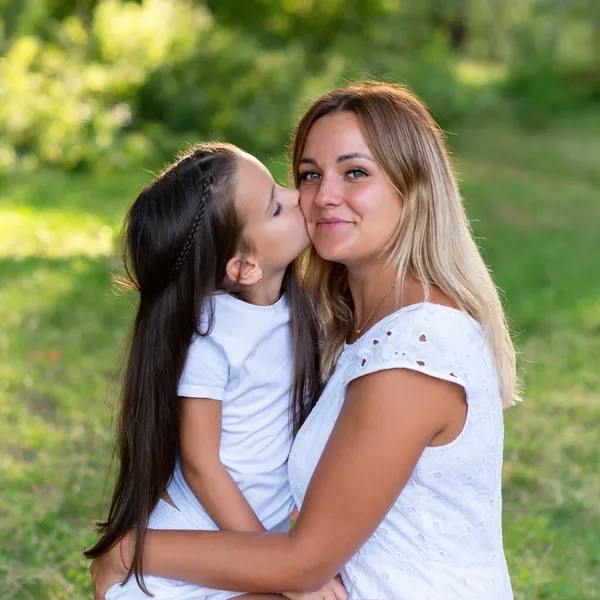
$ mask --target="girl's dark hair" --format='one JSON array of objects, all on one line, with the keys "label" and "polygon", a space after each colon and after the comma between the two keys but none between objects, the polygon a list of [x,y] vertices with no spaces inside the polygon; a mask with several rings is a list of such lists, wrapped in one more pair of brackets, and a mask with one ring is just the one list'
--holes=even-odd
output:
[{"label": "girl's dark hair", "polygon": [[[139,294],[139,301],[130,337],[122,387],[116,444],[120,467],[107,520],[96,525],[101,539],[83,553],[89,558],[98,557],[110,549],[132,528],[137,528],[135,552],[128,576],[134,574],[139,585],[148,594],[142,575],[143,545],[148,518],[170,481],[175,467],[179,438],[179,417],[178,385],[193,335],[208,335],[213,323],[212,303],[205,300],[220,289],[227,263],[234,253],[251,249],[243,237],[243,224],[234,207],[234,188],[240,150],[231,144],[206,143],[195,147],[170,166],[142,191],[133,204],[125,220],[123,259],[127,280]],[[294,368],[290,407],[290,421],[295,434],[315,403],[319,392],[316,315],[313,302],[301,286],[298,260],[287,267],[283,283],[290,310]],[[204,331],[198,330],[202,310],[208,310],[208,325]]]}]

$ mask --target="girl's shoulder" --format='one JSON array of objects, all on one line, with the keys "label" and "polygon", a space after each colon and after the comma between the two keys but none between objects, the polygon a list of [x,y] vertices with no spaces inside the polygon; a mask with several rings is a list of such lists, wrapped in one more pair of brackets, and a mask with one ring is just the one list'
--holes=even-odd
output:
[{"label": "girl's shoulder", "polygon": [[228,293],[217,293],[206,300],[202,313],[201,323],[205,328],[209,325],[217,338],[232,332],[238,337],[245,335],[261,334],[260,332],[272,328],[276,328],[283,324],[289,323],[289,308],[285,294],[274,304],[266,306],[255,305],[244,301]]},{"label": "girl's shoulder", "polygon": [[206,301],[199,326],[201,333],[223,349],[232,364],[240,365],[249,357],[255,355],[268,355],[278,352],[286,353],[289,345],[289,331],[290,315],[285,294],[274,305],[260,306],[247,303],[229,294],[216,294]]}]

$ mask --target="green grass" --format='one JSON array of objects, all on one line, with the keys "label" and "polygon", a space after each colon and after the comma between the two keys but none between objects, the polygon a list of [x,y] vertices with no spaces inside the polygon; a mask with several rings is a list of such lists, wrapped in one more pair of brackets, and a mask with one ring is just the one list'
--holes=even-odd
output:
[{"label": "green grass", "polygon": [[600,429],[600,280],[598,276],[600,245],[600,128],[589,123],[571,123],[543,134],[523,135],[500,129],[467,132],[459,138],[458,159],[464,194],[487,260],[506,295],[525,374],[525,402],[506,414],[504,489],[504,523],[505,545],[517,598],[571,600],[600,598],[600,451],[598,442]]},{"label": "green grass", "polygon": [[[478,240],[506,297],[525,373],[525,402],[506,413],[504,492],[505,547],[517,599],[578,600],[600,598],[600,443],[600,279],[598,275],[600,248],[600,128],[592,119],[559,124],[545,133],[526,134],[496,125],[466,130],[453,137],[461,185]],[[128,203],[150,175],[141,171],[129,174],[70,176],[49,172],[0,178],[0,489],[0,599],[67,599],[91,597],[86,565],[80,550],[91,542],[90,521],[104,514],[107,498],[101,500],[111,451],[112,392],[117,359],[131,308],[125,299],[112,293],[108,271],[117,264],[111,256],[111,244]]]}]

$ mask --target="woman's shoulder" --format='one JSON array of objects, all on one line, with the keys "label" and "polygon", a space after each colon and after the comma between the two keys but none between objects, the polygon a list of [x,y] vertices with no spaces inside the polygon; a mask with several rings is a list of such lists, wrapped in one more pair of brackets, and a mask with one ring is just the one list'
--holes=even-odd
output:
[{"label": "woman's shoulder", "polygon": [[351,378],[385,369],[396,368],[408,368],[456,382],[466,382],[467,372],[473,365],[473,357],[480,355],[485,341],[481,325],[465,312],[449,306],[430,302],[423,302],[404,307],[382,319],[353,344],[345,347]]},{"label": "woman's shoulder", "polygon": [[464,342],[482,337],[483,331],[481,325],[466,312],[458,308],[442,304],[425,301],[419,303],[406,306],[392,313],[377,323],[359,339],[356,343],[368,341],[372,343],[382,337],[392,338],[406,342],[417,334],[419,343],[426,343],[428,333],[438,339],[451,338],[455,343]]}]

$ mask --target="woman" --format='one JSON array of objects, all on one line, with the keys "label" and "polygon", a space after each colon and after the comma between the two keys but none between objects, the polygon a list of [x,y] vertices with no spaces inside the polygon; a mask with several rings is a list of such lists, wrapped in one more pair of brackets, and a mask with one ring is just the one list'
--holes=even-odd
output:
[{"label": "woman", "polygon": [[[294,140],[294,172],[313,250],[306,276],[321,305],[326,343],[322,369],[328,385],[295,440],[289,462],[289,474],[295,500],[302,512],[290,533],[149,532],[146,536],[143,571],[218,588],[254,592],[316,589],[339,571],[351,598],[369,598],[506,600],[512,597],[502,544],[501,522],[502,406],[512,404],[517,396],[515,356],[496,289],[472,238],[440,131],[422,103],[402,87],[385,84],[358,84],[333,91],[317,100],[299,123]],[[91,565],[96,597],[101,598],[109,585],[125,577],[118,549],[114,549]],[[136,534],[129,534],[123,544],[125,562],[129,561]]]}]

